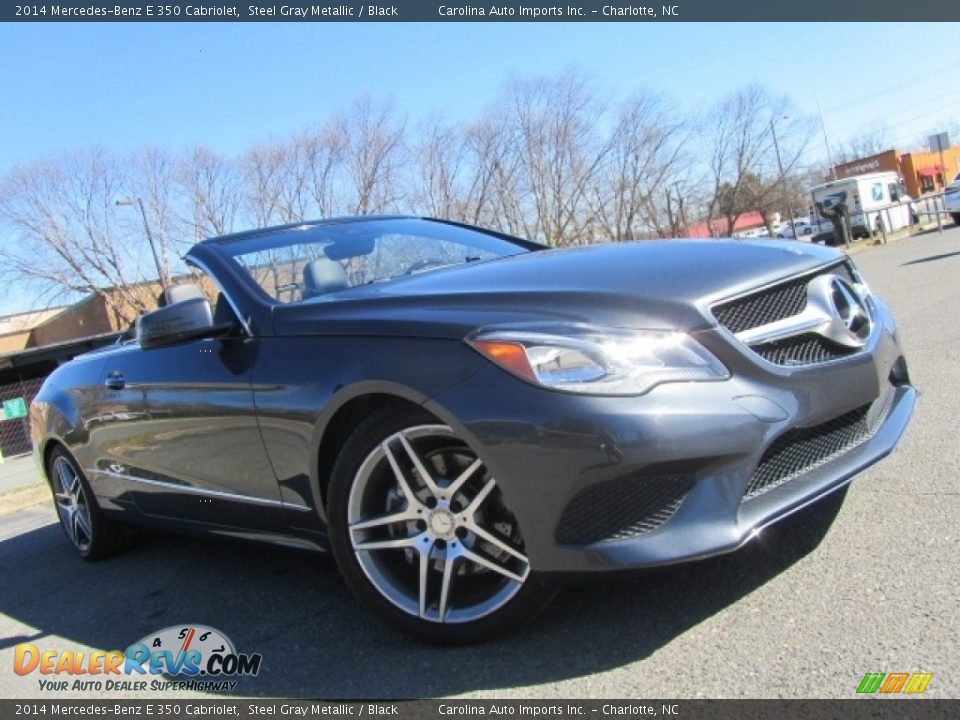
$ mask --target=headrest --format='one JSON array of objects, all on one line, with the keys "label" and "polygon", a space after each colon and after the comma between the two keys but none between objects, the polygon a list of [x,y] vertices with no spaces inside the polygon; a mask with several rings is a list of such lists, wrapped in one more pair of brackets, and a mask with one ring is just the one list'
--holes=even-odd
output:
[{"label": "headrest", "polygon": [[345,289],[350,286],[345,270],[340,262],[325,258],[321,258],[304,265],[303,278],[302,298],[307,299],[321,295]]},{"label": "headrest", "polygon": [[193,298],[206,298],[201,288],[198,284],[190,283],[184,283],[168,286],[164,291],[162,305],[166,306],[174,303]]}]

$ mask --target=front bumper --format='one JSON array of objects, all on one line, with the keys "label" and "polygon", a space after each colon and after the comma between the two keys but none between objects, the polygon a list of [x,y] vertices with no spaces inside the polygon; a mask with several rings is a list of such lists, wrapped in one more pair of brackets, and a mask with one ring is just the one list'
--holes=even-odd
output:
[{"label": "front bumper", "polygon": [[[886,308],[880,307],[882,319],[864,351],[841,361],[794,369],[769,366],[717,328],[696,333],[697,338],[727,365],[733,377],[725,382],[663,384],[642,397],[582,397],[534,388],[491,366],[432,400],[426,407],[459,431],[486,461],[519,523],[534,571],[570,573],[646,567],[687,561],[737,549],[763,528],[847,484],[857,473],[891,453],[909,422],[916,399]],[[796,472],[755,492],[758,469],[795,432],[805,437],[861,410],[866,429],[845,446],[816,459]],[[639,522],[619,522],[639,498],[640,503],[657,500],[664,507]],[[592,528],[625,526],[600,538],[592,535]],[[580,513],[571,533],[570,514]]]}]

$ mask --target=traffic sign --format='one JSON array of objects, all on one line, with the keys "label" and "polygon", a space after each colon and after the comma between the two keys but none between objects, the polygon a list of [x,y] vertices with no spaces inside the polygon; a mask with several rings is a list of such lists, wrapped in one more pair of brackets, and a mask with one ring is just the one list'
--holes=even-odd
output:
[{"label": "traffic sign", "polygon": [[3,401],[3,414],[5,415],[5,419],[15,419],[25,417],[27,414],[27,407],[24,398],[19,397]]}]

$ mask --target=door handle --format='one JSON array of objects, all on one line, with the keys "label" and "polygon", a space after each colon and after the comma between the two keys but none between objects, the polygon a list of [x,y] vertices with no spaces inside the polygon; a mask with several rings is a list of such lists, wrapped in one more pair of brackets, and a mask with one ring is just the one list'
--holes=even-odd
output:
[{"label": "door handle", "polygon": [[122,372],[118,371],[113,371],[108,374],[104,385],[109,389],[116,390],[122,390],[125,386],[125,378]]}]

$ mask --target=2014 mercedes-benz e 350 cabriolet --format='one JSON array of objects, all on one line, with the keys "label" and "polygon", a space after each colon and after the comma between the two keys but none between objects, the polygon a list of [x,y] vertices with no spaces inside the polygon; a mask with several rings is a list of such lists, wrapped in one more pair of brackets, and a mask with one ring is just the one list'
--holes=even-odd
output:
[{"label": "2014 mercedes-benz e 350 cabriolet", "polygon": [[243,233],[202,241],[185,256],[202,282],[168,288],[164,306],[138,319],[136,336],[69,362],[50,375],[31,408],[33,440],[65,532],[79,556],[93,560],[116,550],[127,523],[218,534],[331,551],[349,587],[369,607],[407,632],[438,642],[467,642],[489,638],[532,617],[553,598],[551,574],[586,573],[676,563],[736,549],[760,529],[833,491],[892,450],[909,421],[915,398],[890,312],[845,256],[833,250],[789,241],[659,241],[558,249],[451,222],[407,216],[328,220]]}]

